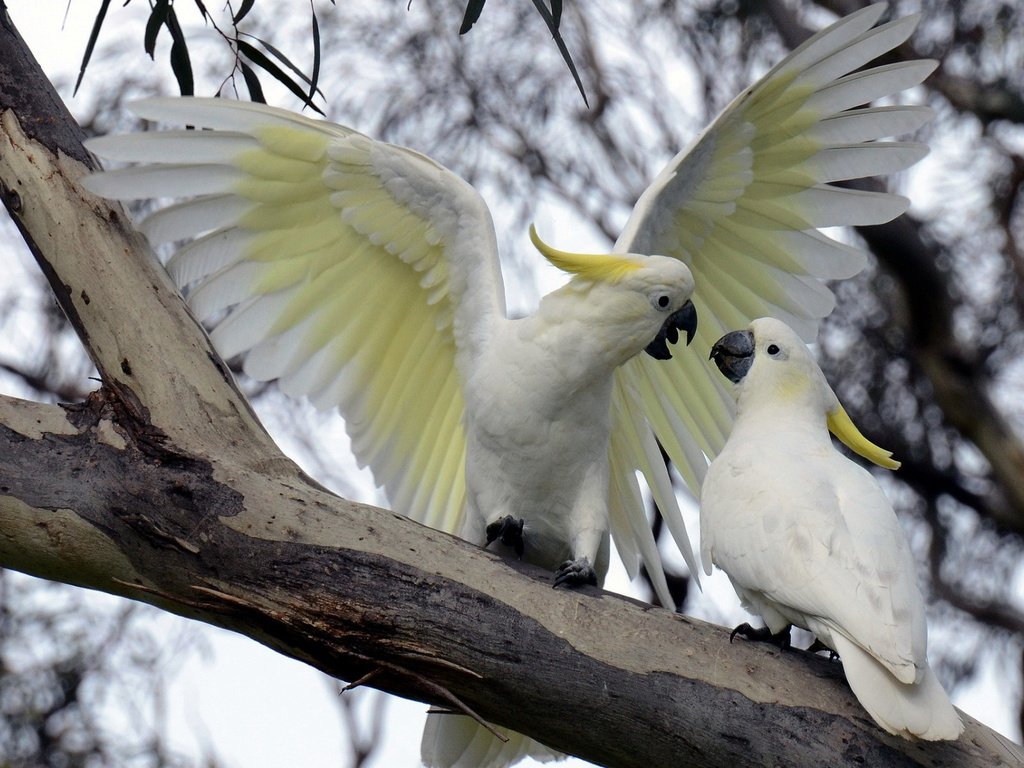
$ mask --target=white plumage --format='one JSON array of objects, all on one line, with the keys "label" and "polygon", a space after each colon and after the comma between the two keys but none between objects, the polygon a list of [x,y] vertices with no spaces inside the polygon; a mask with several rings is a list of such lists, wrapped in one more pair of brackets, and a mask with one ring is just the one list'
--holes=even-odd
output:
[{"label": "white plumage", "polygon": [[890,733],[925,739],[955,739],[964,727],[927,662],[927,630],[923,599],[917,585],[915,563],[893,509],[873,476],[832,447],[830,427],[842,440],[883,466],[896,467],[887,454],[866,441],[852,425],[806,346],[792,330],[777,319],[754,320],[747,331],[728,334],[712,351],[724,373],[737,382],[738,415],[728,442],[709,468],[701,495],[701,550],[705,571],[710,574],[712,563],[727,573],[745,608],[761,616],[772,633],[782,633],[791,623],[806,629],[839,654],[852,690],[874,720]]},{"label": "white plumage", "polygon": [[[98,155],[139,165],[92,176],[85,184],[98,194],[120,198],[183,197],[139,224],[154,243],[190,240],[169,259],[168,270],[202,319],[221,318],[211,337],[224,357],[242,354],[247,374],[343,414],[356,456],[383,486],[395,511],[484,545],[491,525],[499,540],[489,546],[516,557],[514,521],[524,520],[523,557],[574,581],[604,580],[611,532],[630,577],[644,564],[663,604],[672,605],[660,558],[646,515],[637,473],[643,475],[694,578],[699,575],[661,447],[694,492],[732,424],[732,400],[703,355],[677,349],[671,361],[639,354],[677,312],[691,296],[701,322],[694,345],[704,350],[725,330],[766,314],[785,318],[809,340],[834,302],[825,280],[851,276],[865,263],[863,253],[820,234],[819,226],[885,222],[906,209],[904,197],[838,188],[828,182],[906,168],[926,153],[922,144],[877,140],[915,129],[929,118],[927,107],[861,107],[920,83],[935,63],[918,61],[848,74],[906,39],[917,21],[909,17],[872,29],[884,11],[882,4],[855,13],[815,36],[737,98],[687,150],[677,155],[642,196],[610,256],[545,255],[575,276],[565,287],[545,297],[535,315],[508,320],[492,222],[480,195],[458,177],[414,151],[378,142],[345,127],[265,106],[210,99],[150,99],[133,107],[141,117],[210,129],[99,138],[88,144]],[[502,751],[490,764],[502,765],[519,757]]]}]

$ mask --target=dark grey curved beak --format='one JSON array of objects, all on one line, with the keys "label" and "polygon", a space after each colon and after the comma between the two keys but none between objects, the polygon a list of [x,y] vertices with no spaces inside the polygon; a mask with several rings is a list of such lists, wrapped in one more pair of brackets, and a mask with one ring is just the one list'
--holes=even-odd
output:
[{"label": "dark grey curved beak", "polygon": [[748,330],[729,332],[719,339],[712,348],[710,357],[725,376],[734,383],[739,383],[748,372],[754,360],[754,337],[752,332]]},{"label": "dark grey curved beak", "polygon": [[655,359],[666,360],[672,357],[668,344],[674,344],[678,341],[679,335],[678,331],[682,330],[686,332],[686,344],[690,345],[697,328],[697,315],[695,307],[691,301],[687,301],[680,309],[673,313],[666,319],[654,340],[645,347],[645,351]]}]

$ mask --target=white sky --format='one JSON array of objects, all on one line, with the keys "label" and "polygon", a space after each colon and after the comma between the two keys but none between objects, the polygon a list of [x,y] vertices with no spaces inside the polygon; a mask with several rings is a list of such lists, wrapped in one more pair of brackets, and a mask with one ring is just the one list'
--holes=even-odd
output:
[{"label": "white sky", "polygon": [[[226,765],[250,768],[279,768],[287,765],[316,768],[348,765],[334,694],[321,675],[305,665],[283,657],[243,637],[203,627],[213,653],[209,657],[194,654],[174,677],[168,698],[169,734],[172,744],[192,754],[201,754],[204,744],[213,744]],[[70,2],[63,30],[64,3],[9,0],[10,15],[49,75],[73,82],[93,19],[95,3]],[[975,684],[956,693],[955,704],[1010,737],[1020,739],[1014,714],[1006,702],[1015,700],[1020,680],[1008,686],[1004,670],[990,663]],[[418,746],[425,705],[392,699],[384,739],[388,748],[372,765],[393,767],[418,766]],[[153,67],[142,51],[140,30],[147,4],[134,4],[125,10],[113,2],[101,44],[126,37],[138,56],[126,66]],[[719,573],[705,581],[705,596],[694,614],[726,625],[746,620],[725,577]],[[607,587],[625,593],[630,587],[617,559]],[[372,501],[374,491],[366,473],[355,479],[364,500]],[[73,100],[68,93],[62,93],[73,113],[82,111],[85,95]],[[556,213],[537,222],[543,231],[555,231]],[[329,428],[333,444],[345,442],[343,431],[335,424]],[[687,525],[696,537],[697,521],[693,509],[688,511]],[[302,464],[303,447],[284,445]],[[276,434],[272,416],[267,414],[268,428]],[[578,766],[587,764],[574,760],[560,765]],[[87,76],[82,92],[87,95],[90,81]],[[158,61],[157,67],[167,70],[165,61]]]}]

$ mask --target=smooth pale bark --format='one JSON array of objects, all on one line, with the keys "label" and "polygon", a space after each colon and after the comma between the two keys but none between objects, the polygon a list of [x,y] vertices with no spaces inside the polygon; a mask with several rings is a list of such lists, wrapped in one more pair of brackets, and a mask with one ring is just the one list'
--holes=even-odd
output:
[{"label": "smooth pale bark", "polygon": [[90,163],[76,127],[14,31],[6,26],[0,36],[0,193],[101,374],[103,385],[82,404],[53,407],[0,396],[0,566],[143,600],[170,611],[235,630],[333,675],[434,704],[469,707],[494,723],[530,734],[557,748],[609,766],[1018,765],[1024,752],[973,720],[958,743],[915,744],[884,734],[866,716],[843,681],[840,666],[817,657],[729,641],[726,630],[593,589],[552,590],[549,574],[509,563],[447,535],[425,528],[394,513],[339,499],[302,474],[271,442],[186,307],[121,211],[93,198],[75,184]]}]

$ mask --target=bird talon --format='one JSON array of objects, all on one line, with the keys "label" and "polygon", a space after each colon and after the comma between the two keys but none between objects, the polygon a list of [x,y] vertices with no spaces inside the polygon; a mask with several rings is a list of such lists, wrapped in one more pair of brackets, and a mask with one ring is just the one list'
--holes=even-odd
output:
[{"label": "bird talon", "polygon": [[506,516],[488,525],[485,530],[486,536],[485,548],[498,539],[501,544],[512,547],[516,553],[517,557],[521,559],[524,552],[524,536],[523,531],[525,522],[523,518],[515,518],[510,515]]},{"label": "bird talon", "polygon": [[764,642],[769,643],[778,647],[782,650],[788,650],[791,646],[791,640],[790,631],[791,627],[787,626],[784,630],[773,634],[768,627],[753,628],[749,624],[744,622],[733,629],[730,634],[730,643],[732,643],[735,636],[738,634],[748,640],[756,642]]},{"label": "bird talon", "polygon": [[806,648],[805,650],[810,653],[818,653],[822,651],[827,651],[829,655],[829,661],[835,661],[839,659],[838,653],[833,649],[821,642],[819,639],[815,638],[811,645]]},{"label": "bird talon", "polygon": [[586,556],[575,560],[568,560],[562,563],[555,576],[553,587],[564,585],[572,587],[588,584],[594,586],[598,585],[597,573]]}]

